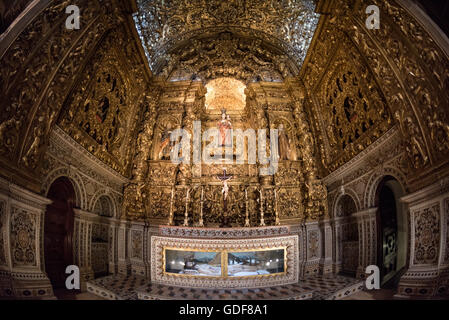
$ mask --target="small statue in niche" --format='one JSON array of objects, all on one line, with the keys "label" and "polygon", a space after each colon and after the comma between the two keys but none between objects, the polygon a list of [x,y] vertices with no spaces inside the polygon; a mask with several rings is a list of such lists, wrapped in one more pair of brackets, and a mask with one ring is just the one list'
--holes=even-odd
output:
[{"label": "small statue in niche", "polygon": [[100,102],[97,113],[96,112],[96,117],[99,123],[103,123],[106,119],[109,109],[110,105],[109,103],[109,99],[106,97],[104,97]]},{"label": "small statue in niche", "polygon": [[283,124],[279,124],[279,142],[278,146],[279,150],[279,154],[280,160],[291,160],[291,154],[290,141],[284,129],[284,128]]},{"label": "small statue in niche", "polygon": [[226,114],[226,110],[222,109],[222,119],[218,124],[218,128],[220,133],[219,138],[219,146],[232,146],[232,136],[230,130],[232,129],[232,125],[231,121],[230,116]]},{"label": "small statue in niche", "polygon": [[172,146],[172,142],[171,144],[170,138],[172,131],[170,130],[165,130],[162,134],[160,144],[160,150],[158,156],[159,160],[169,160],[171,156]]}]

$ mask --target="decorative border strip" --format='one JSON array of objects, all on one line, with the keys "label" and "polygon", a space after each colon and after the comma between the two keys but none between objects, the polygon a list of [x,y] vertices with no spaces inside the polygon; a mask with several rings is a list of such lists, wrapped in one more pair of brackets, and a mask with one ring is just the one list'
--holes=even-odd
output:
[{"label": "decorative border strip", "polygon": [[248,238],[271,237],[289,235],[290,233],[290,226],[261,227],[257,228],[202,228],[187,227],[166,226],[159,226],[159,235],[163,236],[176,237],[199,238],[217,239],[240,238]]}]

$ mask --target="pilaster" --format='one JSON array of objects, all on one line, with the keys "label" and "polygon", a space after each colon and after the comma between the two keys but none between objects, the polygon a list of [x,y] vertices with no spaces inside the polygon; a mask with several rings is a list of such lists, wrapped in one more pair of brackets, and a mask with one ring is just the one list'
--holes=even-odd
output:
[{"label": "pilaster", "polygon": [[43,228],[46,206],[52,202],[48,199],[29,191],[0,178],[0,297],[20,299],[54,299],[53,288],[45,272]]},{"label": "pilaster", "polygon": [[320,265],[320,274],[327,274],[332,273],[333,268],[332,263],[333,263],[332,258],[332,245],[333,241],[332,228],[330,220],[324,220],[319,222],[320,233],[321,239],[321,257],[319,265]]},{"label": "pilaster", "polygon": [[406,196],[401,199],[409,207],[410,235],[410,251],[408,264],[409,268],[401,278],[400,281],[397,296],[403,298],[429,298],[439,295],[446,295],[449,289],[448,285],[449,265],[448,240],[449,190],[447,180],[441,180],[435,184]]},{"label": "pilaster", "polygon": [[359,246],[359,263],[356,274],[356,277],[361,278],[365,278],[365,271],[367,266],[372,265],[376,265],[377,261],[377,226],[376,222],[377,208],[370,208],[365,210],[358,212],[352,215],[356,217],[358,226]]}]

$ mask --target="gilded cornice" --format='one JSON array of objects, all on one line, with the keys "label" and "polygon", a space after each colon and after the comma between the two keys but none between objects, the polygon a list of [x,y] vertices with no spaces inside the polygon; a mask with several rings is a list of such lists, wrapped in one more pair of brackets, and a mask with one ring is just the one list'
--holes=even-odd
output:
[{"label": "gilded cornice", "polygon": [[[117,172],[105,164],[95,156],[90,153],[83,147],[78,143],[58,126],[56,125],[53,130],[51,136],[50,141],[56,146],[60,148],[64,148],[68,154],[71,154],[72,159],[75,159],[79,162],[93,170],[99,174],[102,175],[112,182],[119,184],[124,184],[130,181],[127,178]],[[55,156],[59,156],[56,153]]]}]

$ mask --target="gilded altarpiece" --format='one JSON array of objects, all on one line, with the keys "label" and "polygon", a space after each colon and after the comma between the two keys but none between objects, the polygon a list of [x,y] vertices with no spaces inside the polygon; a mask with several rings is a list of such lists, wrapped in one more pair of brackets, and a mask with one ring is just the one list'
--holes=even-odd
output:
[{"label": "gilded altarpiece", "polygon": [[[131,181],[125,188],[123,218],[138,221],[147,221],[152,224],[164,224],[190,226],[229,227],[257,226],[299,223],[305,220],[312,221],[327,214],[327,192],[318,178],[315,162],[315,145],[309,131],[308,116],[303,110],[303,101],[295,98],[288,86],[281,82],[271,83],[259,82],[246,85],[244,105],[241,109],[220,110],[205,104],[207,90],[201,81],[169,81],[157,80],[147,98],[147,109],[140,126],[136,153],[134,158]],[[261,169],[268,167],[259,160],[252,164],[248,160],[248,136],[244,141],[244,159],[242,163],[237,163],[237,142],[233,140],[232,144],[212,149],[210,156],[223,155],[220,160],[209,163],[203,159],[210,142],[204,135],[207,130],[217,128],[222,121],[230,124],[233,130],[255,130],[256,135],[264,129],[267,136],[267,150],[263,150],[268,158],[271,154],[270,129],[278,129],[277,154],[279,158],[274,175],[263,175]],[[189,134],[191,163],[172,163],[171,157],[177,141],[170,141],[171,132],[183,127]],[[226,211],[224,215],[223,177],[227,180]],[[199,146],[201,161],[194,162],[194,148]],[[200,142],[195,141],[194,132],[201,132]],[[194,124],[200,122],[201,126],[195,129]],[[229,154],[231,158],[224,160],[225,154]],[[226,215],[226,224],[222,223]]]}]

